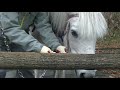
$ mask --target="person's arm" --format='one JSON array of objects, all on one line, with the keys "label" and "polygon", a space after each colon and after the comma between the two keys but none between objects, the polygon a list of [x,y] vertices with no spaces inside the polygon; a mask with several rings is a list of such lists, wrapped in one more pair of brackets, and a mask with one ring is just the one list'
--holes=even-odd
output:
[{"label": "person's arm", "polygon": [[58,48],[58,52],[59,51],[63,53],[65,53],[65,49],[64,51],[65,47],[60,44],[58,39],[55,35],[52,29],[52,27],[50,23],[49,22],[49,17],[47,13],[48,12],[39,12],[36,17],[35,20],[35,25],[36,29],[39,33],[43,42],[54,51],[56,51]]},{"label": "person's arm", "polygon": [[40,52],[42,47],[44,46],[39,42],[32,36],[27,34],[23,29],[22,31],[22,27],[21,29],[18,21],[18,13],[16,12],[1,12],[0,15],[0,27],[3,28],[4,32],[4,33],[8,38],[10,41],[10,42],[21,45],[24,50],[27,51],[33,51]]}]

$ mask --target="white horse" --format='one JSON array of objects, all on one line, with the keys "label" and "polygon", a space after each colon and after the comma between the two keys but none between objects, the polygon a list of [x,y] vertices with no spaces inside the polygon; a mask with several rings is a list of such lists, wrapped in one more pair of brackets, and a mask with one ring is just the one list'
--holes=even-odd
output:
[{"label": "white horse", "polygon": [[[107,24],[105,19],[101,12],[48,12],[49,17],[51,25],[52,25],[53,31],[54,31],[56,35],[59,39],[62,44],[67,47],[69,53],[82,54],[95,54],[95,52],[96,42],[98,38],[101,38],[106,35],[107,31]],[[76,73],[77,77],[82,78],[80,77],[89,78],[95,77],[96,73],[96,70],[73,70],[77,72]],[[65,78],[65,75],[67,70],[56,70],[55,75],[55,77],[60,77]],[[36,74],[35,74],[37,79],[39,77],[38,72],[38,70],[35,70]],[[44,75],[46,71],[45,69],[45,72],[41,75]]]}]

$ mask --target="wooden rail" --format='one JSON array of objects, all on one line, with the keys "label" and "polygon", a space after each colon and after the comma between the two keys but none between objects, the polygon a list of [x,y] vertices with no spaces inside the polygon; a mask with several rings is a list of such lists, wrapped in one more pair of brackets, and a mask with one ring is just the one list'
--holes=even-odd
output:
[{"label": "wooden rail", "polygon": [[101,54],[103,53],[92,55],[87,55],[71,54],[42,54],[31,52],[0,52],[0,69],[45,69],[60,70],[64,70],[81,69],[98,69],[96,70],[103,69],[120,69],[120,55],[119,53],[111,54]]}]

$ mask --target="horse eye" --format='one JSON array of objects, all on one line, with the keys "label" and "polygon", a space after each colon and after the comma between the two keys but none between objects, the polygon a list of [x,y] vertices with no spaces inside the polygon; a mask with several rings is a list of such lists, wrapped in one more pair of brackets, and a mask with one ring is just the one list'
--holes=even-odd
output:
[{"label": "horse eye", "polygon": [[78,36],[78,35],[76,31],[72,30],[71,29],[71,33],[76,39]]}]

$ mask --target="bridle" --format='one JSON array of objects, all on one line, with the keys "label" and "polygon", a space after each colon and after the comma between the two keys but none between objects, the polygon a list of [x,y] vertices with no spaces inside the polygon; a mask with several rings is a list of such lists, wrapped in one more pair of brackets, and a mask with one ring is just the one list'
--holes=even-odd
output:
[{"label": "bridle", "polygon": [[68,47],[66,47],[69,53],[70,51],[71,53],[70,41],[69,40],[69,36],[70,30],[71,22],[74,18],[79,17],[79,16],[75,14],[75,15],[70,16],[70,17],[67,22],[66,27],[64,31],[64,34],[62,36],[62,41],[65,36],[66,36],[67,44],[66,42],[67,46]]}]

